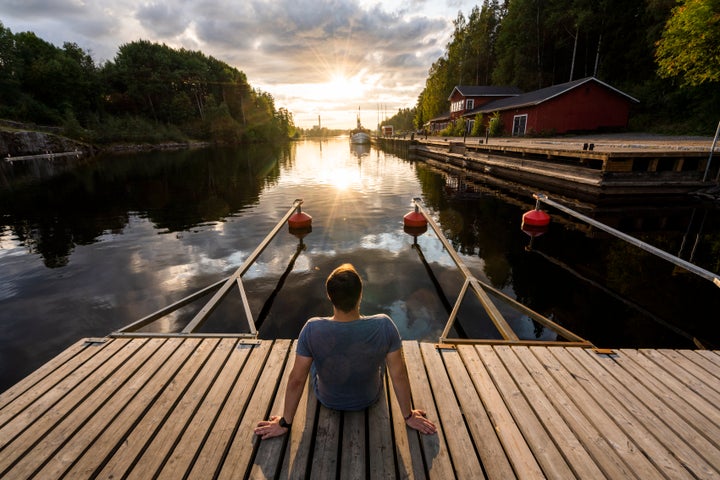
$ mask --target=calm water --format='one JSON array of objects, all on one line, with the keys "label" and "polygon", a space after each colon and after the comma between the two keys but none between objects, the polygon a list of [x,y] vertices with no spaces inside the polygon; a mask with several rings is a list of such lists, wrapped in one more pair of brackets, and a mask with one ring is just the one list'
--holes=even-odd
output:
[{"label": "calm water", "polygon": [[[313,230],[301,242],[284,228],[243,278],[262,338],[294,338],[308,316],[331,313],[322,288],[327,274],[343,261],[355,263],[366,283],[362,309],[365,313],[386,312],[394,318],[404,338],[437,341],[463,280],[432,231],[414,239],[402,231],[402,216],[410,210],[412,197],[420,197],[475,276],[602,347],[693,347],[693,337],[715,347],[720,346],[720,289],[622,242],[555,213],[550,230],[527,248],[530,238],[519,229],[521,214],[534,204],[530,195],[459,184],[457,178],[377,150],[351,151],[346,139],[295,143],[283,149],[255,148],[169,152],[111,157],[44,181],[29,182],[4,172],[5,184],[0,192],[0,392],[81,338],[105,335],[235,272],[298,197],[304,199],[303,210],[313,216]],[[717,272],[720,264],[720,215],[716,207],[598,207],[592,215],[648,242]],[[499,338],[471,294],[460,311],[458,328],[451,335]],[[212,315],[203,331],[247,331],[237,294]],[[553,339],[554,335],[508,307],[500,308],[522,338]],[[164,320],[155,331],[178,331],[193,315],[192,307]]]}]

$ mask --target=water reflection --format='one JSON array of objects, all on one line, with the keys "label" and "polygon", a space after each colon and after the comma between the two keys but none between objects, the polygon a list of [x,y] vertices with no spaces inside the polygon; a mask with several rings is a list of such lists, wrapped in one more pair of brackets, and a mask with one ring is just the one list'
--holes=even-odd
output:
[{"label": "water reflection", "polygon": [[52,268],[65,266],[72,251],[78,245],[87,245],[98,241],[107,233],[120,233],[129,224],[131,215],[148,218],[161,233],[183,232],[198,226],[219,221],[257,202],[261,189],[277,181],[281,162],[288,160],[290,152],[265,148],[253,148],[244,150],[198,150],[146,153],[101,159],[97,163],[60,174],[44,182],[0,192],[0,211],[3,223],[29,251],[42,256],[46,266]]}]

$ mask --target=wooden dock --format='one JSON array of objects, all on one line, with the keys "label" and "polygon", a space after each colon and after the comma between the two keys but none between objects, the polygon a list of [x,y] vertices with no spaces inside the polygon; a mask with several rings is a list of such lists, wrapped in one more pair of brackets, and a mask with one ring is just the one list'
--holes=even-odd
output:
[{"label": "wooden dock", "polygon": [[306,390],[289,436],[259,442],[252,431],[258,420],[281,411],[286,375],[295,355],[292,340],[258,341],[220,336],[186,336],[92,339],[80,341],[0,396],[0,479],[162,478],[169,479],[254,478],[489,478],[493,479],[528,478],[703,479],[720,478],[720,355],[717,351],[621,350],[609,354],[577,347],[463,345],[440,350],[435,344],[404,341],[404,352],[408,364],[414,405],[423,408],[440,427],[437,436],[420,436],[406,428],[394,400],[392,388],[385,388],[387,396],[365,412],[341,413],[324,408]]}]

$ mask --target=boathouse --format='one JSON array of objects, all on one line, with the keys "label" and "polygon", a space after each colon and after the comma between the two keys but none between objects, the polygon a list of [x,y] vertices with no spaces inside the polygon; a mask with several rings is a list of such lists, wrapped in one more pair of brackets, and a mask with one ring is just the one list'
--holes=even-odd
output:
[{"label": "boathouse", "polygon": [[467,113],[474,111],[488,104],[498,100],[517,97],[523,93],[518,87],[498,86],[455,86],[449,97],[450,107],[450,118],[453,120],[461,117]]},{"label": "boathouse", "polygon": [[585,78],[490,102],[466,112],[462,116],[472,120],[480,112],[487,119],[496,112],[500,114],[505,135],[520,136],[536,134],[558,134],[604,130],[621,130],[627,128],[631,105],[640,102],[631,96],[594,77]]},{"label": "boathouse", "polygon": [[522,90],[516,87],[502,86],[473,86],[461,85],[455,87],[448,98],[450,105],[450,111],[440,116],[431,119],[428,123],[428,129],[432,134],[440,131],[447,127],[450,123],[470,112],[477,112],[479,108],[495,101],[518,96],[522,94]]}]

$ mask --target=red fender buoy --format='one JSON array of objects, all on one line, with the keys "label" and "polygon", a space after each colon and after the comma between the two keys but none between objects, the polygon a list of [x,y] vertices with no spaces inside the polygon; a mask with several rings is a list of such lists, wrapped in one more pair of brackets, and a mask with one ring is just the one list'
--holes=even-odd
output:
[{"label": "red fender buoy", "polygon": [[427,227],[427,221],[423,215],[417,210],[410,212],[404,216],[403,222],[405,227],[415,227],[413,228],[422,227]]},{"label": "red fender buoy", "polygon": [[545,212],[537,209],[526,212],[522,217],[522,229],[526,226],[539,227],[544,227],[549,225],[550,221],[550,216]]},{"label": "red fender buoy", "polygon": [[288,222],[290,229],[303,229],[311,227],[312,217],[309,215],[303,212],[302,213],[298,207],[298,211],[289,217]]},{"label": "red fender buoy", "polygon": [[296,212],[288,218],[289,233],[295,236],[301,240],[312,231],[312,217],[309,215],[301,211],[300,207],[298,207]]}]

